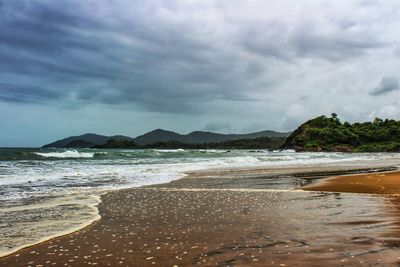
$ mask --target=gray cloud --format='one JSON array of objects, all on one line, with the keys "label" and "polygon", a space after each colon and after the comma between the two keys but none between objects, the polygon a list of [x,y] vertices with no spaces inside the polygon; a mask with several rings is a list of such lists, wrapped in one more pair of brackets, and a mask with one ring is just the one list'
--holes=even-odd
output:
[{"label": "gray cloud", "polygon": [[[332,22],[333,28],[327,31],[320,25],[274,20],[236,21],[230,26],[229,20],[220,25],[224,29],[232,29],[230,34],[204,30],[191,18],[175,19],[181,13],[179,1],[172,5],[152,4],[144,5],[144,1],[133,1],[130,8],[116,2],[114,7],[106,1],[89,2],[84,4],[78,1],[22,1],[5,2],[1,8],[0,41],[3,45],[0,50],[2,72],[22,77],[19,86],[24,87],[33,76],[39,81],[35,86],[61,91],[65,101],[87,104],[100,102],[112,105],[126,103],[154,111],[179,112],[185,110],[198,112],[204,103],[216,100],[238,101],[251,101],[258,92],[264,92],[278,81],[268,68],[269,58],[293,65],[302,58],[321,58],[327,60],[344,60],[381,47],[383,43],[370,34],[351,33],[349,29],[355,24],[342,21]],[[35,100],[37,89],[25,93],[21,101],[29,100],[28,93]],[[244,55],[245,51],[267,57],[262,60]],[[189,11],[200,7],[188,6]],[[222,4],[221,11],[227,8]],[[17,93],[14,98],[21,96]]]},{"label": "gray cloud", "polygon": [[[191,130],[175,119],[178,115],[187,118],[185,125],[192,125],[194,129],[205,128],[219,129],[209,121],[211,113],[213,122],[228,121],[234,130],[250,128],[263,131],[266,124],[269,128],[290,130],[299,122],[310,117],[331,112],[343,113],[350,119],[368,118],[370,113],[388,105],[390,94],[383,93],[399,87],[393,78],[385,78],[372,93],[370,85],[400,67],[399,54],[399,3],[392,1],[360,1],[356,0],[318,1],[312,4],[305,1],[287,0],[276,2],[259,0],[201,1],[172,0],[168,1],[70,0],[62,1],[44,0],[1,1],[0,10],[0,98],[2,106],[21,107],[34,103],[38,110],[66,108],[59,115],[81,111],[97,113],[103,109],[121,114],[139,114],[152,122],[151,116],[165,116],[159,123],[166,121],[185,131]],[[79,116],[82,121],[79,125],[88,125],[83,116]],[[382,96],[372,101],[369,94]],[[360,114],[347,110],[350,105]]]},{"label": "gray cloud", "polygon": [[23,86],[12,84],[4,83],[0,82],[0,100],[8,102],[25,103],[44,103],[50,100],[60,99],[64,94],[61,92],[55,91],[45,88],[38,87],[32,86]]},{"label": "gray cloud", "polygon": [[[242,88],[250,88],[246,78],[261,72],[255,63],[250,63],[249,67],[243,71],[239,59],[223,53],[213,44],[188,35],[179,30],[182,25],[160,23],[153,25],[154,21],[148,21],[152,14],[136,12],[128,21],[118,18],[118,14],[110,14],[113,23],[106,23],[98,17],[92,16],[79,6],[74,6],[72,1],[54,3],[50,1],[21,1],[17,3],[9,2],[1,9],[5,18],[0,29],[3,34],[0,40],[4,45],[0,50],[1,62],[0,67],[4,73],[14,74],[29,80],[32,76],[41,78],[42,86],[54,85],[55,90],[64,91],[66,96],[75,96],[84,103],[97,102],[109,104],[132,103],[150,110],[171,112],[194,111],[199,103],[217,98],[228,99],[246,99],[246,92],[240,92]],[[37,91],[31,90],[32,98]],[[141,5],[140,0],[134,4]]]},{"label": "gray cloud", "polygon": [[264,20],[253,22],[243,27],[244,32],[239,38],[245,49],[263,56],[274,58],[281,60],[292,62],[299,58],[322,59],[330,61],[339,61],[361,56],[369,51],[385,47],[387,44],[371,34],[367,29],[363,29],[353,21],[348,21],[348,18],[332,19],[334,18],[325,18],[329,21],[323,21],[319,24],[305,19],[296,23],[284,21],[271,21],[266,23]]},{"label": "gray cloud", "polygon": [[207,124],[204,129],[204,130],[208,131],[217,132],[227,132],[231,131],[232,127],[230,123],[222,122],[209,122],[211,123],[207,123]]},{"label": "gray cloud", "polygon": [[372,95],[380,95],[388,93],[392,91],[400,90],[399,89],[399,82],[397,78],[396,77],[386,76],[384,77],[383,77],[379,84],[374,90],[369,93]]}]

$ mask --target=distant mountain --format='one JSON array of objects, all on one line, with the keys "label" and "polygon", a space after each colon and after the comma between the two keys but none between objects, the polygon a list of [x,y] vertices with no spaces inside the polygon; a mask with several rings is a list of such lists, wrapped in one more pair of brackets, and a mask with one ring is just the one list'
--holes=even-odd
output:
[{"label": "distant mountain", "polygon": [[253,139],[265,137],[283,138],[288,136],[291,133],[284,133],[272,131],[264,131],[246,134],[224,134],[202,131],[195,131],[186,135],[182,135],[175,132],[159,129],[157,129],[134,138],[120,135],[112,136],[108,136],[93,134],[90,133],[78,136],[73,136],[42,146],[45,147],[54,147],[58,148],[67,147],[100,147],[104,145],[111,147],[129,143],[131,148],[135,143],[137,147],[142,147],[156,143],[163,143],[173,141],[185,144],[192,144],[215,143],[222,142],[245,139]]},{"label": "distant mountain", "polygon": [[145,134],[139,136],[133,139],[134,142],[141,145],[145,145],[154,143],[158,142],[177,141],[181,141],[181,140],[183,136],[179,134],[174,132],[161,129],[157,129],[152,131]]},{"label": "distant mountain", "polygon": [[202,131],[195,131],[190,133],[186,135],[182,135],[171,131],[161,130],[163,129],[158,129],[137,137],[133,141],[140,145],[145,145],[152,144],[158,142],[162,142],[175,141],[188,144],[211,143],[229,141],[243,139],[253,139],[263,137],[287,137],[291,132],[284,133],[267,130],[268,131],[264,131],[246,134],[225,134]]},{"label": "distant mountain", "polygon": [[101,145],[112,139],[116,139],[118,140],[123,139],[132,140],[132,138],[124,136],[119,135],[113,136],[107,136],[90,133],[89,133],[78,136],[73,136],[59,140],[49,144],[47,144],[43,146],[44,148],[53,147],[58,148],[73,147],[77,148],[78,147],[92,147],[96,145]]},{"label": "distant mountain", "polygon": [[281,145],[285,142],[285,137],[258,137],[260,138],[248,139],[239,139],[216,142],[194,143],[183,143],[176,141],[159,142],[151,144],[145,146],[145,148],[178,149],[178,148],[191,149],[268,149],[272,150],[279,149]]},{"label": "distant mountain", "polygon": [[96,146],[94,143],[82,140],[74,140],[70,142],[64,147],[75,148],[88,148]]},{"label": "distant mountain", "polygon": [[139,145],[132,141],[125,140],[123,141],[111,139],[106,144],[93,146],[96,148],[119,148],[124,149],[129,148],[131,149],[138,148],[167,149],[177,149],[181,148],[186,149],[270,149],[272,150],[279,149],[281,145],[285,142],[285,137],[258,137],[260,138],[248,139],[242,139],[226,141],[218,142],[194,143],[183,143],[178,141],[174,141],[156,142],[151,144],[145,145]]}]

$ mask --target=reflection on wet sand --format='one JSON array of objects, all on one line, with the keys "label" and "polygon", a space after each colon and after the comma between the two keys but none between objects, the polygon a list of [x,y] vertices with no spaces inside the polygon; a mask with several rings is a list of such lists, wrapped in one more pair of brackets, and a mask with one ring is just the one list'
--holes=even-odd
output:
[{"label": "reflection on wet sand", "polygon": [[388,172],[371,173],[363,174],[349,175],[337,176],[326,179],[324,179],[317,183],[306,186],[302,188],[303,190],[314,191],[341,192],[369,193],[372,194],[400,194],[400,171],[390,171]]},{"label": "reflection on wet sand", "polygon": [[78,232],[43,243],[21,251],[0,260],[0,266],[86,266],[90,265],[107,266],[308,266],[384,265],[389,266],[398,264],[400,254],[399,243],[400,207],[398,198],[394,196],[381,197],[376,195],[345,193],[313,192],[294,190],[294,185],[299,183],[298,178],[289,176],[278,182],[273,179],[262,179],[263,186],[274,190],[253,190],[260,187],[260,180],[244,178],[226,190],[230,181],[224,178],[213,181],[201,181],[202,178],[180,180],[179,188],[173,187],[174,183],[158,188],[144,188],[123,190],[110,192],[103,196],[99,208],[101,220]]}]

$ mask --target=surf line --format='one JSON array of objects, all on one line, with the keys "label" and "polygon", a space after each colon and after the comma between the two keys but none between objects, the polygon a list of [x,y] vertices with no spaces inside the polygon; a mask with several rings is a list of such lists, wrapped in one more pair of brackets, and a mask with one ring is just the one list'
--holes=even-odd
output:
[{"label": "surf line", "polygon": [[219,188],[221,189],[215,188],[170,188],[162,187],[154,188],[148,187],[146,188],[141,188],[144,189],[163,191],[172,191],[170,192],[179,191],[196,192],[200,192],[205,191],[203,192],[212,191],[220,191],[241,192],[290,192],[295,193],[304,192],[306,193],[311,191],[306,191],[299,189],[255,189],[235,188]]}]

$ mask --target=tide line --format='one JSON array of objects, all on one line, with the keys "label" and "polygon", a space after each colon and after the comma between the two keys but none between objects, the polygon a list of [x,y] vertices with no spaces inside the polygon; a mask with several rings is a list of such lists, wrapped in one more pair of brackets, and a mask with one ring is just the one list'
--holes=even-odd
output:
[{"label": "tide line", "polygon": [[302,192],[306,193],[311,191],[306,191],[299,189],[256,189],[236,188],[166,188],[161,187],[159,188],[147,188],[145,189],[164,191],[173,191],[171,192],[178,191],[199,192],[216,191],[220,191],[239,192],[285,192],[298,193]]}]

